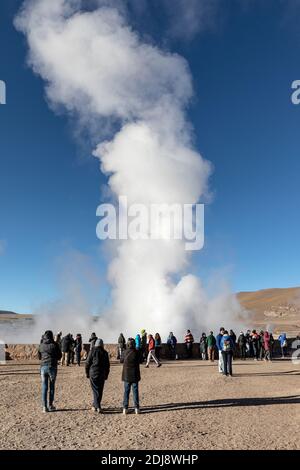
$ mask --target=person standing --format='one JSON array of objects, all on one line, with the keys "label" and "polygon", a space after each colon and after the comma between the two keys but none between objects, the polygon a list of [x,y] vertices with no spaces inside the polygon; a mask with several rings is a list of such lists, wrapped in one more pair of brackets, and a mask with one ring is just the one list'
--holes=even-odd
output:
[{"label": "person standing", "polygon": [[223,359],[223,368],[224,366],[223,373],[225,376],[229,376],[228,375],[232,376],[232,363],[234,344],[231,336],[229,335],[227,330],[225,330],[223,334],[220,342]]},{"label": "person standing", "polygon": [[104,348],[104,344],[102,339],[97,339],[93,348],[91,349],[87,359],[85,369],[86,373],[86,377],[90,379],[90,382],[93,394],[93,403],[92,410],[101,413],[101,404],[103,393],[104,386],[105,382],[108,378],[110,370],[110,366],[109,357],[107,352]]},{"label": "person standing", "polygon": [[124,333],[120,333],[118,340],[118,358],[120,361],[120,363],[122,363],[124,358],[124,352],[126,348],[126,343],[125,338],[123,334]]},{"label": "person standing", "polygon": [[145,329],[142,329],[141,332],[141,362],[144,362],[147,358],[147,334]]},{"label": "person standing", "polygon": [[128,412],[129,400],[131,387],[133,391],[133,399],[135,411],[135,415],[140,413],[139,395],[139,381],[141,380],[140,369],[140,358],[139,353],[136,349],[135,345],[135,341],[133,338],[129,338],[128,340],[126,349],[124,353],[124,358],[122,374],[122,380],[124,383],[123,410],[123,414],[126,415]]},{"label": "person standing", "polygon": [[[42,407],[43,412],[55,411],[54,401],[55,391],[55,385],[57,373],[57,363],[61,358],[62,354],[58,344],[54,340],[52,331],[48,330],[43,336],[39,347],[38,354],[39,359],[41,363],[40,371],[42,384]],[[49,390],[49,401],[48,398],[48,388]]]},{"label": "person standing", "polygon": [[284,359],[286,354],[287,354],[287,340],[286,333],[282,333],[278,338],[278,340],[280,343],[281,351],[281,355],[282,359]]},{"label": "person standing", "polygon": [[200,346],[199,344],[200,351],[200,355],[202,360],[207,360],[207,340],[206,333],[202,333],[200,340]]},{"label": "person standing", "polygon": [[246,360],[246,338],[243,332],[242,330],[238,338],[238,345],[239,349],[240,357],[242,360]]},{"label": "person standing", "polygon": [[264,347],[265,355],[264,360],[267,361],[271,361],[271,336],[268,331],[265,331],[264,334]]},{"label": "person standing", "polygon": [[81,363],[82,341],[82,337],[81,334],[78,333],[76,336],[75,341],[75,352],[76,362],[79,367]]},{"label": "person standing", "polygon": [[156,333],[154,338],[155,342],[155,354],[158,360],[160,361],[160,356],[162,343],[161,338],[159,334],[160,333]]},{"label": "person standing", "polygon": [[185,346],[186,348],[187,357],[189,360],[192,356],[193,351],[193,347],[194,339],[192,334],[190,330],[188,329],[184,339]]},{"label": "person standing", "polygon": [[254,360],[256,360],[257,361],[259,357],[259,337],[255,329],[254,329],[251,334],[251,340],[253,352]]},{"label": "person standing", "polygon": [[152,335],[150,333],[148,336],[148,354],[146,364],[146,366],[144,367],[148,368],[152,357],[157,366],[158,367],[162,366],[161,365],[160,361],[157,358],[155,354],[155,341]]},{"label": "person standing", "polygon": [[234,343],[233,354],[233,360],[236,354],[236,335],[232,329],[230,329],[229,334],[229,335],[232,339],[233,345]]},{"label": "person standing", "polygon": [[61,346],[62,356],[61,363],[62,367],[64,365],[68,366],[70,365],[71,353],[71,348],[72,344],[71,337],[70,333],[63,337],[62,339]]},{"label": "person standing", "polygon": [[58,345],[61,349],[62,333],[60,330],[55,337],[54,340]]},{"label": "person standing", "polygon": [[214,362],[215,350],[216,343],[216,339],[214,336],[212,330],[207,338],[207,342],[208,358],[211,362]]},{"label": "person standing", "polygon": [[167,340],[167,344],[169,349],[170,357],[170,359],[174,360],[177,359],[176,348],[177,343],[177,339],[174,335],[173,332],[170,332]]},{"label": "person standing", "polygon": [[95,345],[95,343],[98,338],[97,337],[96,333],[94,332],[93,331],[89,340],[90,346],[90,351]]},{"label": "person standing", "polygon": [[220,331],[216,338],[216,345],[218,350],[219,358],[218,365],[219,373],[223,373],[224,368],[223,361],[222,351],[221,340],[225,330],[223,326],[222,328],[221,326]]},{"label": "person standing", "polygon": [[262,361],[264,356],[264,332],[262,329],[259,334],[259,357],[260,361]]}]

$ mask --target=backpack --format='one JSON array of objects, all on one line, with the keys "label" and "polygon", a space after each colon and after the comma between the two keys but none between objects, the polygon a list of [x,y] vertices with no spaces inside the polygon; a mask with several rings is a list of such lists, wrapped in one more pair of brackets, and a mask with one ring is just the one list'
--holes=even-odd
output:
[{"label": "backpack", "polygon": [[225,340],[224,339],[223,346],[223,351],[226,352],[231,351],[231,343],[229,339]]}]

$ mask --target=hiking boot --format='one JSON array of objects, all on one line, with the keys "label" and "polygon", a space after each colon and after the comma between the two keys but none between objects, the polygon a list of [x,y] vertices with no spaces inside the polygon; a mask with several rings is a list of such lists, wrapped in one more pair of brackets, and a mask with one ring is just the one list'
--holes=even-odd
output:
[{"label": "hiking boot", "polygon": [[91,410],[95,412],[97,411],[97,408],[93,406],[92,406]]},{"label": "hiking boot", "polygon": [[48,409],[49,413],[50,412],[56,411],[56,407],[54,405],[50,405]]},{"label": "hiking boot", "polygon": [[128,409],[124,408],[123,411],[123,415],[127,415],[128,413]]},{"label": "hiking boot", "polygon": [[135,408],[135,414],[140,414],[141,413],[139,408]]},{"label": "hiking boot", "polygon": [[145,368],[149,368],[149,365],[145,365]]},{"label": "hiking boot", "polygon": [[45,405],[42,409],[43,414],[44,413],[48,412],[48,409]]},{"label": "hiking boot", "polygon": [[162,364],[160,362],[157,366],[157,367],[161,367]]},{"label": "hiking boot", "polygon": [[102,409],[100,408],[98,408],[96,409],[97,413],[101,414],[102,413]]}]

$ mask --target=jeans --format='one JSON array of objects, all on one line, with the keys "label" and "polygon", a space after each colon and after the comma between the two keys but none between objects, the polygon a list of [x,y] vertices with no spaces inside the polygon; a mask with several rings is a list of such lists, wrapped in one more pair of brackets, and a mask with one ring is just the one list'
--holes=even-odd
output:
[{"label": "jeans", "polygon": [[134,407],[138,409],[139,409],[139,395],[138,382],[134,383],[124,382],[124,388],[123,407],[124,409],[128,409],[130,392],[131,391],[131,387],[132,385],[133,393],[133,397]]},{"label": "jeans", "polygon": [[101,408],[101,404],[103,393],[104,385],[105,381],[103,377],[90,377],[90,382],[93,394],[93,406],[97,409]]},{"label": "jeans", "polygon": [[42,402],[43,406],[47,408],[48,404],[48,393],[49,383],[50,381],[49,400],[49,406],[52,406],[53,402],[54,402],[55,386],[56,377],[57,373],[57,367],[52,367],[48,365],[43,365],[40,370],[42,383]]},{"label": "jeans", "polygon": [[77,349],[76,350],[76,362],[80,367],[81,359],[81,350]]},{"label": "jeans", "polygon": [[231,351],[222,351],[223,362],[224,366],[223,374],[226,375],[232,375],[232,364],[233,352]]},{"label": "jeans", "polygon": [[246,358],[246,346],[241,344],[239,347],[240,351],[240,358],[245,360]]}]

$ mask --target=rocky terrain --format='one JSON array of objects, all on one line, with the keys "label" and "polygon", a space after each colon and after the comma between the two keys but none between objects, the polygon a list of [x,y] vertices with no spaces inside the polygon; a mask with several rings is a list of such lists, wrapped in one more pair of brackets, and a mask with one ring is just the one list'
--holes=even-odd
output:
[{"label": "rocky terrain", "polygon": [[89,381],[85,376],[83,367],[59,367],[57,383],[56,401],[57,411],[45,414],[41,412],[40,394],[41,390],[38,362],[22,361],[10,361],[0,367],[0,449],[200,449],[299,449],[300,407],[299,365],[294,365],[288,360],[270,362],[234,361],[234,377],[228,378],[219,375],[216,364],[198,360],[165,362],[161,368],[152,366],[148,369],[142,368],[142,380],[140,386],[142,415],[121,415],[122,393],[121,366],[114,362],[105,388],[103,402],[104,414],[98,415],[91,411],[91,393]]}]

